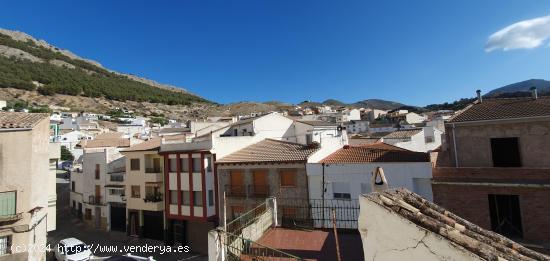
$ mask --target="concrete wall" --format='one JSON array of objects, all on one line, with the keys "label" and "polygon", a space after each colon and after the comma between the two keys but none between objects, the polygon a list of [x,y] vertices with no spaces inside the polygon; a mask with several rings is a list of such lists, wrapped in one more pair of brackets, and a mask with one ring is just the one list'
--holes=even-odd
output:
[{"label": "concrete wall", "polygon": [[[161,185],[161,192],[164,197],[164,157],[158,154],[157,151],[137,151],[135,152],[123,152],[126,157],[126,175],[124,185],[125,183],[125,193],[127,201],[127,209],[157,211],[164,210],[164,201],[158,202],[143,202],[146,195],[146,191],[145,184],[148,182],[159,182]],[[146,173],[146,168],[153,168],[153,158],[160,158],[160,172],[156,173]],[[140,198],[132,198],[131,186],[140,186]],[[131,159],[139,159],[140,166],[139,170],[131,170]]]},{"label": "concrete wall", "polygon": [[[391,188],[405,187],[409,190],[414,192],[431,201],[433,199],[430,181],[432,177],[432,168],[430,162],[413,162],[411,163],[376,163],[354,164],[329,164],[325,165],[325,180],[326,186],[325,199],[333,199],[333,182],[341,182],[350,184],[351,199],[357,199],[362,194],[371,193],[370,187],[372,172],[378,167],[382,167],[387,180]],[[309,199],[322,199],[322,164],[318,163],[308,163],[307,168],[309,195]]]},{"label": "concrete wall", "polygon": [[[46,117],[31,130],[15,131],[0,131],[0,192],[11,191],[16,191],[16,213],[20,213],[22,218],[14,223],[0,225],[0,236],[12,235],[12,246],[28,246],[32,244],[45,244],[48,218],[48,200],[51,193],[49,186],[51,179],[49,164],[49,118]],[[2,257],[6,260],[44,260],[45,252],[38,251]],[[33,231],[20,233],[14,233],[10,230],[2,229],[15,226],[30,227],[36,226]],[[32,217],[29,211],[35,208],[40,208]]]},{"label": "concrete wall", "polygon": [[387,209],[371,201],[364,197],[360,197],[360,203],[359,232],[360,232],[363,244],[364,260],[374,260],[378,261],[409,260],[429,261],[448,260],[484,260],[479,257],[432,232],[419,227],[410,221]]},{"label": "concrete wall", "polygon": [[[528,168],[535,168],[550,167],[550,157],[548,157],[548,149],[550,146],[550,121],[534,121],[532,122],[511,122],[487,123],[476,125],[455,125],[454,132],[456,136],[456,149],[458,156],[458,165],[461,167],[493,167],[490,139],[493,138],[518,137],[522,166]],[[446,125],[447,141],[451,162],[454,165],[455,160],[454,155],[453,130],[451,123]]]}]

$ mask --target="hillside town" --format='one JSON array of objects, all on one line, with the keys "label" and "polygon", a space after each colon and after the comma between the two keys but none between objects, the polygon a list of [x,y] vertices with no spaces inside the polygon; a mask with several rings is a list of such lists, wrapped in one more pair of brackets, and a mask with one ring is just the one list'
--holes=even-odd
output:
[{"label": "hillside town", "polygon": [[[550,210],[545,206],[550,194],[550,150],[550,98],[539,95],[533,87],[529,97],[509,98],[484,98],[479,91],[473,102],[461,110],[413,111],[400,108],[389,110],[340,106],[296,106],[292,109],[230,116],[214,116],[181,122],[171,118],[161,122],[123,108],[113,108],[108,115],[73,110],[51,106],[51,113],[33,113],[6,107],[6,101],[0,102],[0,178],[0,260],[52,260],[82,254],[78,260],[108,260],[121,253],[132,260],[450,260],[548,260],[550,251]],[[84,249],[76,252],[72,247],[84,243],[88,245],[147,245],[185,250],[165,253],[143,250]],[[46,246],[39,252],[14,246]]]}]

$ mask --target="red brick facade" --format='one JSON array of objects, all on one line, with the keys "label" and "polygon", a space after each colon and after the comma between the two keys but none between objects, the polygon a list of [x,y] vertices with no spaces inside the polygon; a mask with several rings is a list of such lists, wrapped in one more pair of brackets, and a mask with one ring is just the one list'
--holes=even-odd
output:
[{"label": "red brick facade", "polygon": [[488,194],[519,195],[521,216],[523,231],[523,241],[540,245],[550,244],[550,169],[499,168],[447,168],[435,167],[433,171],[433,183],[432,187],[434,198],[434,202],[464,218],[487,229],[491,229]]}]

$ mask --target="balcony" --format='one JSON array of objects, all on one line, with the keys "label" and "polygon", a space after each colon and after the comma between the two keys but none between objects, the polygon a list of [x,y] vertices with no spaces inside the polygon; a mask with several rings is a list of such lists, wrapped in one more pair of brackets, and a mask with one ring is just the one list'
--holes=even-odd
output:
[{"label": "balcony", "polygon": [[110,175],[110,181],[113,182],[123,182],[124,180],[124,175]]},{"label": "balcony", "polygon": [[271,190],[269,186],[247,185],[226,185],[225,188],[226,196],[231,197],[237,197],[258,198],[265,198],[269,196]]},{"label": "balcony", "polygon": [[14,222],[19,220],[23,218],[23,217],[22,213],[13,213],[15,214],[0,215],[0,223],[7,222]]},{"label": "balcony", "polygon": [[270,187],[268,186],[250,185],[249,188],[249,196],[254,197],[266,198],[267,197],[270,195]]},{"label": "balcony", "polygon": [[122,173],[126,172],[126,171],[125,167],[116,167],[112,169],[108,172],[109,174],[116,173]]},{"label": "balcony", "polygon": [[163,195],[160,193],[154,193],[152,194],[147,194],[143,200],[147,203],[148,202],[156,203],[157,202],[162,202],[163,200]]},{"label": "balcony", "polygon": [[88,202],[84,202],[89,204],[92,205],[102,205],[102,197],[100,196],[94,196],[92,195],[88,197]]},{"label": "balcony", "polygon": [[162,173],[162,172],[161,168],[146,168],[145,171],[145,173],[154,173],[152,174]]}]

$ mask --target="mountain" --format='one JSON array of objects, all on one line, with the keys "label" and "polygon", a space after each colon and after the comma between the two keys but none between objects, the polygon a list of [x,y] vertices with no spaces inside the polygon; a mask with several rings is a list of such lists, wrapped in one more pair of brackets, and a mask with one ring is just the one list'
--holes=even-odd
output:
[{"label": "mountain", "polygon": [[210,103],[209,101],[174,86],[160,84],[156,82],[136,76],[117,72],[107,69],[96,62],[82,58],[72,53],[49,44],[43,40],[38,40],[25,33],[0,29],[0,89],[10,88],[37,92],[42,95],[50,96],[59,95],[64,95],[94,98],[103,98],[108,100],[125,102],[130,101],[155,103],[173,105],[191,105],[197,103]]},{"label": "mountain", "polygon": [[[550,93],[550,81],[539,79],[531,79],[507,85],[493,90],[484,95],[484,97],[495,97],[518,96],[524,96],[529,95],[531,87],[536,87],[539,93]],[[519,93],[524,92],[524,95]]]},{"label": "mountain", "polygon": [[332,99],[328,99],[321,103],[321,104],[332,106],[345,106],[346,104],[338,100]]},{"label": "mountain", "polygon": [[369,99],[361,101],[354,103],[350,105],[354,107],[359,107],[375,109],[386,110],[392,110],[404,107],[407,105],[398,102],[390,101],[379,99]]}]

